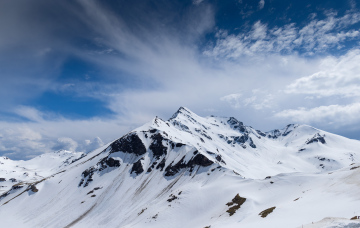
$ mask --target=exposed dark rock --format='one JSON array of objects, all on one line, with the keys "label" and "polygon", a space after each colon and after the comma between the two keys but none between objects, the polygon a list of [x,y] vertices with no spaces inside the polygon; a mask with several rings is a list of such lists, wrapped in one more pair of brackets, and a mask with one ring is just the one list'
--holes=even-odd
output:
[{"label": "exposed dark rock", "polygon": [[216,160],[222,163],[226,164],[224,160],[222,159],[221,155],[217,155],[215,158]]},{"label": "exposed dark rock", "polygon": [[139,159],[138,161],[133,164],[131,171],[131,173],[135,172],[137,175],[141,174],[144,170],[142,164],[141,165],[141,160]]},{"label": "exposed dark rock", "polygon": [[288,124],[286,127],[286,128],[283,133],[282,136],[286,136],[292,132],[293,131],[288,129],[292,126],[295,126],[292,124]]},{"label": "exposed dark rock", "polygon": [[[228,212],[231,217],[241,206],[242,205],[245,203],[246,199],[247,198],[240,197],[238,193],[232,200],[232,201],[227,203],[226,205],[230,207],[230,208],[225,212]],[[229,206],[233,206],[231,207]]]},{"label": "exposed dark rock", "polygon": [[172,194],[171,193],[169,197],[171,197],[166,201],[171,202],[176,199],[178,199],[178,197]]},{"label": "exposed dark rock", "polygon": [[8,179],[12,182],[16,182],[18,181],[14,178],[13,178]]},{"label": "exposed dark rock", "polygon": [[163,138],[163,136],[159,133],[152,135],[151,137],[153,140],[149,148],[150,149],[152,150],[154,157],[156,157],[158,160],[162,155],[166,155],[167,153],[167,146],[166,148],[163,144],[163,141],[167,141],[167,139]]},{"label": "exposed dark rock", "polygon": [[324,136],[322,136],[318,133],[316,134],[312,137],[313,138],[307,140],[306,144],[310,144],[315,142],[319,142],[323,144],[327,143],[326,142],[324,138]]},{"label": "exposed dark rock", "polygon": [[205,156],[201,154],[197,154],[193,159],[189,161],[189,163],[193,162],[194,165],[197,165],[205,167],[212,165],[213,163],[215,163],[210,160]]},{"label": "exposed dark rock", "polygon": [[176,143],[176,147],[181,147],[186,145],[182,143]]},{"label": "exposed dark rock", "polygon": [[277,207],[272,207],[270,208],[269,208],[259,213],[259,215],[263,218],[268,217],[266,216],[273,212],[273,210]]},{"label": "exposed dark rock", "polygon": [[101,159],[98,164],[100,167],[99,166],[99,171],[101,171],[108,167],[120,167],[120,161],[112,158],[113,157],[108,157]]},{"label": "exposed dark rock", "polygon": [[163,171],[163,169],[165,166],[165,158],[163,158],[161,162],[157,165],[156,169],[160,169],[160,171]]},{"label": "exposed dark rock", "polygon": [[[200,129],[195,128],[197,129],[195,129],[196,132],[201,134],[203,136],[210,140],[212,140],[212,138],[211,137],[207,135],[207,132]],[[202,127],[207,128],[205,126]]]},{"label": "exposed dark rock", "polygon": [[0,182],[2,182],[6,181],[6,178],[0,178]]},{"label": "exposed dark rock", "polygon": [[239,136],[234,137],[234,142],[241,144],[245,143],[249,138],[247,134],[245,134],[239,137]]},{"label": "exposed dark rock", "polygon": [[165,170],[165,174],[163,175],[168,176],[173,176],[178,173],[180,169],[188,167],[186,166],[188,165],[184,163],[185,155],[179,162],[174,165],[171,165],[174,163],[172,163],[168,166],[167,166]]},{"label": "exposed dark rock", "polygon": [[138,216],[142,214],[147,208],[143,209],[138,213]]},{"label": "exposed dark rock", "polygon": [[80,158],[74,159],[69,163],[71,164],[87,156],[84,152],[83,154],[80,155],[82,156],[78,157]]},{"label": "exposed dark rock", "polygon": [[252,138],[250,136],[249,139],[249,143],[250,147],[255,148],[256,148],[256,146],[253,142]]},{"label": "exposed dark rock", "polygon": [[34,192],[38,192],[38,190],[35,185],[31,185],[30,188],[31,191]]},{"label": "exposed dark rock", "polygon": [[122,152],[127,153],[138,155],[142,155],[146,153],[146,149],[143,143],[136,133],[131,133],[126,135],[114,142],[110,145],[111,151],[111,152],[115,152],[122,151]]},{"label": "exposed dark rock", "polygon": [[149,130],[150,133],[154,133],[158,130],[154,129]]},{"label": "exposed dark rock", "polygon": [[[82,175],[82,179],[80,180],[79,187],[84,184],[84,187],[87,187],[90,182],[94,180],[92,178],[93,174],[98,170],[93,166],[89,168],[84,171],[83,171]],[[85,181],[85,185],[84,183]]]},{"label": "exposed dark rock", "polygon": [[189,133],[192,134],[188,126],[187,126],[179,121],[175,120],[172,120],[171,123],[176,127],[181,130]]},{"label": "exposed dark rock", "polygon": [[256,130],[256,132],[260,135],[264,137],[266,136],[266,134],[259,130]]},{"label": "exposed dark rock", "polygon": [[11,189],[12,190],[14,190],[19,189],[25,187],[22,185],[13,185]]},{"label": "exposed dark rock", "polygon": [[178,173],[181,169],[188,168],[191,173],[193,169],[196,165],[204,167],[206,167],[211,165],[215,162],[213,162],[203,155],[199,153],[195,156],[187,163],[184,162],[185,158],[185,156],[177,163],[174,166],[172,162],[165,170],[165,176],[173,176]]},{"label": "exposed dark rock", "polygon": [[242,133],[247,132],[246,128],[245,127],[242,122],[239,121],[233,117],[230,117],[227,122],[231,127],[232,129],[237,130]]}]

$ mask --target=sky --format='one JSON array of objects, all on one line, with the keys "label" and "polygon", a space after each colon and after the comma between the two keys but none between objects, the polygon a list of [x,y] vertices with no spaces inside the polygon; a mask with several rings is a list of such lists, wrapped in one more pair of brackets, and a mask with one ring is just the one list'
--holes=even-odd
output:
[{"label": "sky", "polygon": [[283,128],[290,123],[307,124],[320,129],[360,141],[360,0],[333,1],[327,0],[310,1],[256,0],[127,0],[70,0],[58,1],[36,0],[0,0],[0,156],[25,160],[41,154],[62,149],[88,152],[119,137],[151,120],[157,116],[167,121],[181,105],[201,116],[233,116],[247,125],[263,131]]}]

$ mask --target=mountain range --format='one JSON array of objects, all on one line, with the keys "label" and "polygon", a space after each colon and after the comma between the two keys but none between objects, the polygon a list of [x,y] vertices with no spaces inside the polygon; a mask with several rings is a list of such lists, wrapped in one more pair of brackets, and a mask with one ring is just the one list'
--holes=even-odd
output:
[{"label": "mountain range", "polygon": [[87,154],[62,150],[44,154],[27,161],[16,161],[0,156],[0,227],[195,227],[203,228],[234,227],[360,227],[360,141],[350,139],[314,128],[308,125],[290,124],[281,129],[264,132],[245,125],[233,117],[200,117],[187,108],[182,107],[167,121],[157,117],[150,122]]}]

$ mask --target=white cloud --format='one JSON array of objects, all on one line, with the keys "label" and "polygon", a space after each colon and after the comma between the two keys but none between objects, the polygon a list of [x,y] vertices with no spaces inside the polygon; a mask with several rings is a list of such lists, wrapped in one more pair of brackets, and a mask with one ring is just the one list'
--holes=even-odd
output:
[{"label": "white cloud", "polygon": [[55,144],[52,148],[54,151],[63,150],[76,151],[76,149],[78,146],[77,142],[70,138],[66,137],[61,137],[63,138],[58,138],[56,143]]},{"label": "white cloud", "polygon": [[26,159],[28,154],[27,152],[31,151],[31,156],[45,152],[46,148],[46,144],[44,143],[42,135],[38,132],[30,128],[23,124],[18,124],[18,126],[4,127],[0,128],[0,150],[6,156],[11,156],[20,159],[18,158]]},{"label": "white cloud", "polygon": [[310,123],[310,124],[314,123],[322,125],[331,125],[337,128],[348,125],[358,124],[360,121],[359,117],[360,115],[360,103],[355,103],[347,105],[337,105],[321,106],[309,109],[303,108],[285,110],[275,114],[275,117],[282,118],[290,119],[293,121],[300,123]]},{"label": "white cloud", "polygon": [[249,106],[256,110],[261,110],[267,108],[272,108],[273,106],[273,102],[274,96],[271,94],[267,93],[267,91],[263,91],[258,89],[253,89],[251,93],[248,93],[252,95],[250,96],[244,97],[243,95],[239,93],[235,94],[231,94],[224,96],[219,99],[222,101],[226,101],[232,108],[237,109]]},{"label": "white cloud", "polygon": [[221,97],[220,100],[228,102],[231,107],[236,108],[240,108],[241,106],[241,101],[240,99],[242,98],[242,94],[238,93],[236,94],[231,94]]},{"label": "white cloud", "polygon": [[258,6],[260,10],[263,9],[265,4],[265,0],[260,0]]},{"label": "white cloud", "polygon": [[[102,7],[100,1],[83,1],[79,2],[87,12],[77,12],[86,25],[92,30],[89,42],[93,41],[100,48],[93,51],[81,48],[67,46],[64,51],[84,61],[92,63],[102,71],[113,70],[98,76],[111,80],[112,84],[79,83],[72,81],[61,84],[42,82],[46,88],[51,88],[59,93],[71,91],[82,97],[90,97],[104,101],[117,116],[112,119],[102,119],[72,120],[42,112],[33,107],[23,106],[17,108],[14,112],[32,121],[23,123],[0,121],[0,153],[13,153],[13,157],[30,157],[40,153],[52,151],[53,148],[65,148],[81,151],[87,151],[117,138],[157,116],[167,119],[181,106],[188,107],[201,116],[212,115],[235,116],[244,123],[264,130],[281,127],[279,118],[275,121],[271,121],[272,113],[280,108],[289,110],[281,112],[282,118],[290,118],[291,111],[299,111],[296,107],[305,106],[307,111],[324,104],[314,97],[327,95],[321,88],[321,81],[327,81],[326,90],[335,93],[337,88],[343,88],[342,97],[354,97],[359,82],[352,76],[341,77],[335,76],[336,82],[330,82],[332,75],[358,75],[358,68],[354,64],[358,59],[357,54],[352,56],[350,51],[347,57],[335,57],[325,58],[320,56],[310,59],[296,53],[299,48],[305,49],[311,45],[319,51],[325,50],[344,41],[357,38],[358,32],[347,27],[358,22],[358,14],[354,12],[347,13],[344,17],[329,15],[323,20],[316,20],[315,16],[307,27],[298,27],[293,23],[271,29],[267,24],[257,21],[246,33],[230,34],[226,31],[219,30],[216,37],[218,39],[214,47],[207,49],[205,56],[198,52],[197,42],[214,24],[214,12],[205,0],[183,18],[186,22],[183,26],[167,28],[166,20],[147,26],[131,27],[121,17]],[[29,84],[25,83],[27,90],[12,90],[27,95]],[[315,98],[304,100],[301,91],[311,91],[304,96]],[[26,138],[22,135],[25,128],[31,131]],[[317,77],[309,77],[319,72],[325,76]],[[337,116],[329,116],[328,121],[336,120]],[[287,94],[281,93],[287,85],[294,85],[286,88]],[[309,39],[310,33],[314,38],[313,43]],[[50,53],[56,53],[56,46]],[[227,95],[233,91],[242,92]],[[303,82],[298,78],[307,78]],[[322,120],[318,117],[314,123]],[[3,94],[5,98],[9,90]],[[7,129],[12,129],[11,135]],[[351,83],[355,86],[352,90]]]},{"label": "white cloud", "polygon": [[86,152],[90,152],[104,145],[103,141],[98,137],[96,137],[92,140],[85,140],[80,144],[76,150],[79,151]]},{"label": "white cloud", "polygon": [[14,113],[18,115],[26,118],[32,121],[39,122],[43,120],[43,114],[36,109],[32,107],[24,106],[18,106],[14,111]]},{"label": "white cloud", "polygon": [[[281,27],[267,28],[267,26],[259,21],[255,22],[251,30],[247,32],[242,32],[237,35],[231,34],[224,36],[218,37],[215,45],[204,51],[204,55],[220,58],[228,58],[233,59],[245,56],[264,55],[282,52],[288,54],[292,54],[299,51],[304,52],[304,55],[314,55],[314,53],[322,53],[334,48],[339,49],[343,49],[343,42],[353,40],[359,40],[359,31],[351,28],[351,26],[360,22],[360,12],[350,11],[341,17],[336,17],[335,13],[329,13],[326,18],[322,20],[318,20],[313,17],[309,23],[303,27],[296,27],[296,23],[290,23]],[[222,34],[226,34],[226,31],[222,31]]]},{"label": "white cloud", "polygon": [[321,70],[309,76],[302,77],[296,80],[288,86],[285,91],[286,93],[301,94],[307,94],[319,97],[333,96],[352,97],[360,97],[360,50],[356,49],[349,52],[345,55],[339,58],[329,57],[324,59],[321,64]]}]

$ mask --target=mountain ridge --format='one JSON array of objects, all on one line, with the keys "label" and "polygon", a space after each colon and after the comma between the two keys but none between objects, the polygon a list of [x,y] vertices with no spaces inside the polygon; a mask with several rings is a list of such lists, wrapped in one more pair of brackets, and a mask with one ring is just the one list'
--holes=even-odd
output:
[{"label": "mountain ridge", "polygon": [[[262,132],[244,124],[232,117],[201,117],[181,106],[168,121],[156,117],[148,123],[86,155],[60,152],[63,157],[57,164],[58,169],[49,175],[25,182],[9,183],[10,190],[0,193],[0,217],[6,224],[21,227],[86,227],[90,226],[131,227],[169,227],[170,221],[178,221],[171,227],[179,227],[186,221],[187,226],[194,227],[236,227],[240,225],[247,227],[258,227],[264,225],[271,227],[288,224],[283,227],[294,227],[331,216],[340,216],[349,217],[353,213],[360,213],[356,206],[358,190],[344,187],[358,184],[356,178],[360,176],[358,167],[360,142],[348,139],[304,125],[291,124],[280,130]],[[321,205],[326,201],[334,197],[340,190],[344,193],[334,199],[340,205],[347,206],[342,211],[336,208],[330,210]],[[307,217],[299,218],[287,214],[288,209],[294,213],[315,209],[324,211],[315,213]],[[307,203],[310,199],[320,203],[311,206]],[[286,215],[292,219],[285,222],[280,219]],[[300,205],[299,209],[292,205]],[[324,188],[328,193],[322,193]],[[353,200],[347,203],[349,197]],[[120,218],[115,214],[122,214]]]}]

